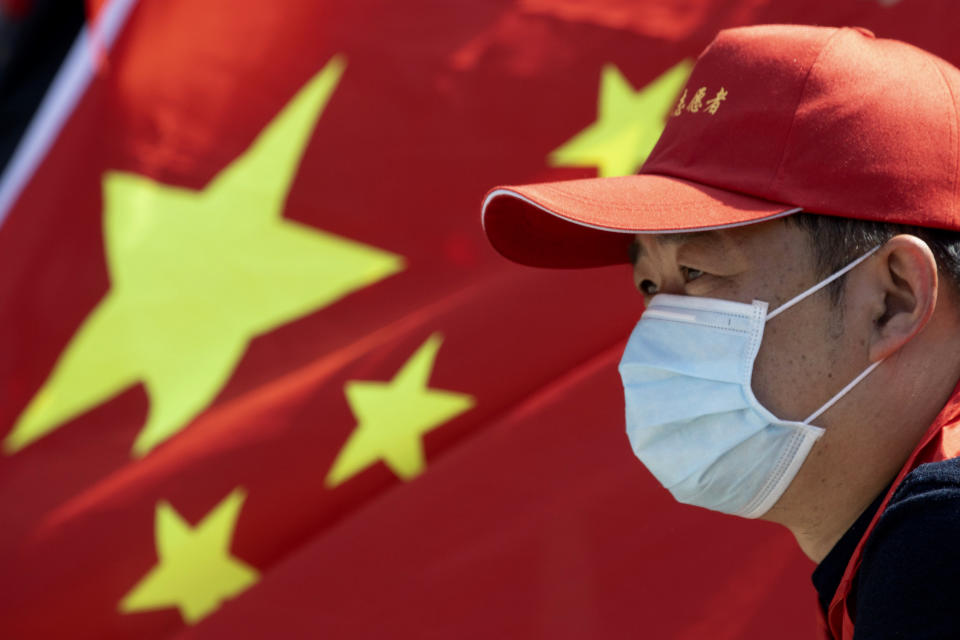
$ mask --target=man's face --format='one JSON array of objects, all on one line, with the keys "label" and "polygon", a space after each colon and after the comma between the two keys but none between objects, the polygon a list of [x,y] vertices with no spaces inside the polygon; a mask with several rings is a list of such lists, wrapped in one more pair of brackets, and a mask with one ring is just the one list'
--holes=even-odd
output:
[{"label": "man's face", "polygon": [[[748,303],[757,300],[766,301],[772,310],[820,281],[807,233],[782,219],[726,230],[686,234],[637,235],[637,256],[634,266],[634,283],[647,302],[656,293],[709,297]],[[802,420],[815,411],[869,364],[866,339],[846,329],[850,314],[834,306],[826,287],[768,322],[753,370],[752,388],[759,401],[782,420]],[[817,426],[829,428],[832,409],[816,421]],[[850,296],[845,296],[843,303],[849,307]]]}]

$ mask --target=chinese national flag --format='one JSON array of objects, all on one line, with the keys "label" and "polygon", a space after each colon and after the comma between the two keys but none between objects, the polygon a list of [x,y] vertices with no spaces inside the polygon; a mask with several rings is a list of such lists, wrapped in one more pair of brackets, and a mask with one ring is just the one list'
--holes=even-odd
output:
[{"label": "chinese national flag", "polygon": [[540,0],[371,2],[364,0],[108,0],[81,34],[0,182],[0,636],[11,638],[808,638],[816,636],[811,567],[785,530],[676,504],[631,455],[623,430],[623,402],[615,365],[641,309],[627,267],[555,272],[513,266],[488,249],[479,224],[479,201],[493,184],[634,173],[651,148],[696,56],[721,27],[766,22],[857,24],[960,61],[953,2],[718,0]]}]

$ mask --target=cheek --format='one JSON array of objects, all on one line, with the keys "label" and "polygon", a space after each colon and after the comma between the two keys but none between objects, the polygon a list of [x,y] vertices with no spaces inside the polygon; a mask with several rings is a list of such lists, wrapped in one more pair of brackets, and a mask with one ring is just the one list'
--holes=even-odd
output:
[{"label": "cheek", "polygon": [[802,421],[827,401],[846,381],[838,379],[838,363],[842,362],[841,340],[837,335],[837,328],[828,313],[813,313],[813,308],[805,314],[799,305],[768,323],[753,369],[752,388],[758,400],[780,419]]}]

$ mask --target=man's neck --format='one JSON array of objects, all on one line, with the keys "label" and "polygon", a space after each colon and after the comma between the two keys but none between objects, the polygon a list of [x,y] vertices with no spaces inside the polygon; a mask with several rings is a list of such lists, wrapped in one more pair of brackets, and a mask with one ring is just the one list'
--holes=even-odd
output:
[{"label": "man's neck", "polygon": [[813,561],[819,563],[880,493],[895,479],[954,392],[960,371],[939,371],[939,379],[931,380],[929,375],[919,375],[912,380],[897,383],[895,378],[886,384],[898,384],[901,398],[911,398],[900,403],[880,402],[869,408],[861,407],[857,423],[838,423],[827,427],[819,447],[814,448],[794,482],[778,503],[763,518],[787,526],[794,535],[802,551]]},{"label": "man's neck", "polygon": [[846,513],[847,517],[842,520],[838,519],[833,522],[821,522],[819,527],[813,527],[808,530],[796,528],[792,530],[798,545],[805,555],[817,564],[821,562],[859,518],[868,507],[872,504],[876,497],[867,500],[861,509],[851,509]]}]

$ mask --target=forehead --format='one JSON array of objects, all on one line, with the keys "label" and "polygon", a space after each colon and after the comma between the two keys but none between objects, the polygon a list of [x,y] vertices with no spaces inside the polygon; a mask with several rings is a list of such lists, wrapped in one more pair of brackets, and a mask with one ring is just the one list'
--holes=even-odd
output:
[{"label": "forehead", "polygon": [[720,230],[708,230],[691,232],[659,234],[635,234],[631,249],[632,263],[645,256],[653,245],[668,247],[675,247],[683,245],[688,245],[708,247],[722,247],[730,241],[724,235],[730,231]]},{"label": "forehead", "polygon": [[779,250],[785,246],[809,249],[809,235],[799,225],[791,223],[786,217],[757,223],[734,227],[697,231],[669,233],[639,233],[634,235],[634,243],[644,247],[656,246],[671,247],[690,245],[708,247],[713,246],[729,247],[736,246],[754,250]]}]

